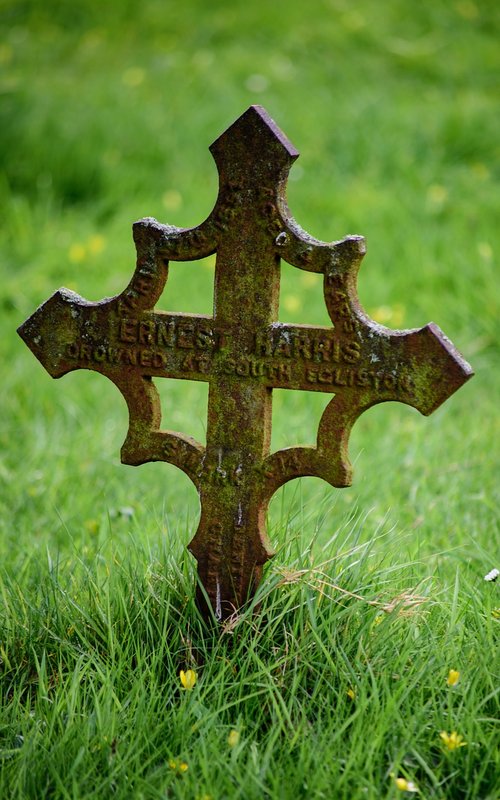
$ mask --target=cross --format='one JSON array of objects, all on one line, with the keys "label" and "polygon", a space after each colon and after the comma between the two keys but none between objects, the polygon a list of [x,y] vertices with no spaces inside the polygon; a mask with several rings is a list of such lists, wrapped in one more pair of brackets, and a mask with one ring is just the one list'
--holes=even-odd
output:
[{"label": "cross", "polygon": [[[108,377],[122,393],[129,409],[129,430],[121,452],[122,463],[136,465],[152,461],[168,461],[183,470],[197,487],[202,505],[198,529],[189,547],[197,561],[200,585],[197,598],[202,605],[206,598],[218,620],[227,618],[256,592],[265,563],[272,555],[264,524],[270,496],[287,481],[302,476],[318,476],[337,488],[351,485],[352,470],[348,455],[349,433],[358,416],[375,404],[392,400],[404,402],[427,416],[472,376],[472,369],[433,322],[418,330],[392,331],[370,320],[360,305],[356,293],[357,272],[366,248],[363,237],[353,235],[329,244],[315,239],[300,228],[287,207],[285,193],[288,172],[298,153],[262,107],[252,106],[209,147],[219,170],[219,194],[212,212],[200,226],[185,229],[163,224],[147,217],[133,226],[138,262],[131,281],[120,295],[93,303],[64,288],[55,293],[18,329],[20,335],[52,377],[57,378],[75,369],[91,369]],[[332,395],[319,424],[316,446],[293,446],[270,454],[272,389],[323,391]],[[195,315],[154,310],[167,282],[169,261],[196,260],[216,253],[213,315]],[[207,381],[209,389],[206,447],[183,433],[162,429],[159,397],[154,382],[157,377]],[[282,323],[278,321],[280,259],[300,269],[324,275],[324,299],[332,324],[326,327]]]}]

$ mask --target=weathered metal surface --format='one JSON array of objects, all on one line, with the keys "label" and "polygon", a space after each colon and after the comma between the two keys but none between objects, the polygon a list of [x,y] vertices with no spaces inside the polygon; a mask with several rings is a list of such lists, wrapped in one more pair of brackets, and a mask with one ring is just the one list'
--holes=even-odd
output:
[{"label": "weathered metal surface", "polygon": [[[418,330],[391,331],[368,319],[355,294],[357,272],[366,248],[363,237],[353,236],[328,244],[306,234],[292,218],[285,200],[286,179],[297,152],[263,109],[253,105],[210,148],[219,170],[220,186],[216,205],[206,221],[192,229],[175,228],[147,217],[133,225],[138,264],[129,285],[119,296],[92,303],[65,289],[59,290],[20,327],[18,332],[53,378],[79,368],[97,370],[115,383],[128,403],[130,421],[121,461],[135,466],[150,461],[168,461],[189,475],[200,493],[201,519],[190,549],[198,561],[199,576],[217,618],[224,619],[252,595],[261,577],[263,565],[272,555],[265,529],[266,508],[273,493],[287,481],[300,476],[318,476],[338,488],[352,483],[347,440],[356,418],[374,404],[397,399],[428,415],[473,375],[471,368],[433,322]],[[272,389],[276,388],[322,391],[333,395],[319,423],[316,447],[289,447],[270,455]],[[202,258],[216,252],[213,317],[154,311],[167,281],[169,260],[180,261]],[[209,382],[207,447],[185,435],[160,428],[161,410],[153,378],[182,378]],[[278,323],[280,258],[300,269],[324,274],[324,297],[332,324],[330,328]]]}]

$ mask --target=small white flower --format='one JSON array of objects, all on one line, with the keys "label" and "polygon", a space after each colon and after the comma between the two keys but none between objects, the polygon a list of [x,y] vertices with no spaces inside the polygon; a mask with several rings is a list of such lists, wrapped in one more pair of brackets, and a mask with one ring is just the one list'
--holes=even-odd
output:
[{"label": "small white flower", "polygon": [[495,581],[498,577],[500,574],[500,570],[496,568],[494,568],[484,576],[484,580],[490,582]]}]

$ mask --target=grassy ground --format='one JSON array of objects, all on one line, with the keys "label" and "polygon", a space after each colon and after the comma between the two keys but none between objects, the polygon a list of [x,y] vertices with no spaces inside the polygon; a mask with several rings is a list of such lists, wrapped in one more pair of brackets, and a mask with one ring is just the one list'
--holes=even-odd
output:
[{"label": "grassy ground", "polygon": [[[3,0],[0,51],[0,200],[2,414],[0,420],[0,798],[25,798],[373,798],[407,796],[395,777],[414,782],[421,798],[493,800],[500,794],[498,747],[498,587],[482,578],[499,561],[499,289],[498,7],[487,0],[421,3],[320,0],[297,2],[81,2]],[[126,411],[114,388],[96,374],[80,372],[53,383],[14,333],[17,325],[62,284],[93,300],[122,290],[135,264],[129,225],[143,215],[185,226],[198,223],[212,208],[218,183],[207,145],[253,101],[264,105],[302,153],[290,180],[289,202],[300,225],[324,240],[362,232],[369,243],[358,289],[369,314],[391,327],[418,327],[433,318],[475,367],[475,379],[429,419],[396,404],[378,406],[359,420],[351,437],[354,486],[338,492],[311,478],[289,484],[276,495],[268,525],[276,553],[261,588],[262,609],[221,632],[204,630],[193,603],[194,565],[184,549],[196,529],[199,506],[195,491],[180,471],[158,463],[133,470],[119,464],[119,449],[127,428]],[[325,398],[275,391],[273,447],[312,441]],[[204,385],[163,381],[165,424],[203,440],[207,397]],[[280,319],[327,324],[320,287],[311,276],[284,265]],[[213,262],[200,272],[174,263],[163,308],[209,313]],[[180,669],[194,669],[199,677],[192,691],[181,688]],[[446,684],[450,668],[461,672],[456,687]],[[439,732],[463,736],[462,747]]]}]

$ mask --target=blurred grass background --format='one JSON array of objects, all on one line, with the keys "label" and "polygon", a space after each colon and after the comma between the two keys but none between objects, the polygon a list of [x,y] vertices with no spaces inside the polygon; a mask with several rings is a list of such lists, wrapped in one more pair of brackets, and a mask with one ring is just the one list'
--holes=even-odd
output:
[{"label": "blurred grass background", "polygon": [[[369,248],[358,280],[361,302],[373,316],[391,327],[418,327],[433,319],[473,364],[478,376],[430,420],[397,405],[375,407],[355,426],[350,450],[357,465],[353,489],[338,493],[312,479],[302,481],[302,494],[342,495],[335,501],[346,507],[372,508],[379,519],[389,511],[398,525],[425,524],[425,540],[431,549],[452,542],[458,522],[445,519],[456,510],[467,540],[480,519],[480,530],[498,531],[498,476],[494,441],[498,431],[498,358],[499,296],[496,266],[500,196],[498,189],[498,8],[495,2],[438,2],[410,7],[394,0],[381,11],[371,2],[314,1],[306,11],[300,3],[174,3],[20,2],[3,1],[0,126],[2,228],[1,232],[4,411],[1,423],[6,504],[2,520],[6,540],[36,542],[23,500],[21,518],[13,524],[11,494],[33,493],[58,529],[54,508],[79,528],[88,493],[68,489],[73,469],[93,495],[95,514],[104,513],[122,491],[148,513],[166,503],[174,518],[188,512],[194,525],[198,501],[186,478],[173,468],[156,465],[135,470],[117,467],[118,452],[126,427],[125,407],[112,386],[91,373],[72,374],[59,384],[49,381],[13,332],[17,325],[62,284],[93,300],[121,291],[135,265],[130,223],[145,215],[189,227],[208,215],[217,193],[216,169],[206,148],[252,102],[263,104],[303,154],[291,172],[288,201],[299,223],[314,235],[330,241],[351,233],[365,234]],[[312,440],[325,398],[275,391],[273,447]],[[281,320],[328,324],[319,281],[284,264],[280,313]],[[165,405],[164,424],[204,439],[206,386],[158,381]],[[174,263],[162,308],[210,313],[213,258],[205,271]],[[292,503],[298,489],[293,483],[283,489]]]},{"label": "blurred grass background", "polygon": [[[198,500],[186,477],[172,466],[155,464],[132,469],[119,465],[119,450],[127,429],[126,407],[113,386],[96,374],[82,371],[52,382],[16,335],[15,328],[61,284],[94,301],[124,288],[135,266],[130,224],[145,215],[182,226],[196,225],[209,213],[217,195],[217,175],[207,146],[252,103],[262,103],[302,154],[289,176],[289,204],[299,224],[317,237],[331,241],[352,232],[365,235],[368,249],[358,280],[361,303],[374,318],[393,328],[418,327],[433,319],[473,365],[477,376],[429,420],[408,408],[389,403],[371,409],[355,426],[350,448],[355,467],[353,487],[339,492],[312,478],[288,484],[277,494],[270,512],[271,537],[278,550],[291,541],[298,555],[313,549],[311,559],[329,557],[322,548],[335,532],[357,518],[361,540],[383,533],[375,548],[389,566],[412,562],[416,579],[436,578],[442,591],[453,584],[457,568],[483,591],[482,576],[497,563],[499,534],[499,280],[499,6],[494,0],[441,0],[418,4],[340,0],[225,2],[129,2],[2,0],[0,52],[0,270],[2,413],[0,419],[0,555],[7,574],[24,576],[36,560],[57,552],[70,572],[75,559],[100,559],[111,569],[114,559],[139,546],[151,553],[179,553],[197,528]],[[325,397],[282,391],[274,392],[273,447],[313,442]],[[206,385],[160,380],[165,426],[205,439]],[[283,264],[280,320],[328,324],[320,284],[314,277]],[[175,263],[160,308],[211,313],[213,258],[201,270]]]}]

